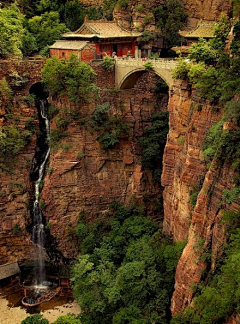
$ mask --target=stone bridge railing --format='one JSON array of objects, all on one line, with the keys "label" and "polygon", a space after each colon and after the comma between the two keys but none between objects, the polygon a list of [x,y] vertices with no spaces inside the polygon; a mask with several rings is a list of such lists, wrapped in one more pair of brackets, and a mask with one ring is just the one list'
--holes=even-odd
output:
[{"label": "stone bridge railing", "polygon": [[175,68],[177,64],[177,61],[174,59],[161,58],[157,59],[142,59],[128,58],[116,58],[116,65],[119,66],[125,66],[140,67],[144,67],[144,64],[147,62],[151,62],[154,69],[166,69],[171,70]]},{"label": "stone bridge railing", "polygon": [[130,78],[134,73],[145,70],[145,66],[146,62],[151,62],[153,69],[169,86],[171,88],[173,84],[173,80],[171,75],[171,71],[177,66],[178,62],[174,59],[167,59],[163,58],[155,59],[147,59],[123,58],[116,58],[115,61],[116,62],[115,67],[115,76],[116,86],[121,88],[127,78]]}]

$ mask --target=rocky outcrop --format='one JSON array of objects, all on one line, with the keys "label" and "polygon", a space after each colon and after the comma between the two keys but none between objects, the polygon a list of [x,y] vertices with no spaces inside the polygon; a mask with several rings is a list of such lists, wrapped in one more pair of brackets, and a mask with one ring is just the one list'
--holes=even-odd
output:
[{"label": "rocky outcrop", "polygon": [[[159,6],[163,6],[167,2],[164,0],[160,0],[142,1],[130,0],[127,8],[123,10],[120,6],[116,5],[114,12],[114,19],[127,28],[132,27],[139,29],[141,31],[148,31],[159,32],[156,25],[153,13],[153,8]],[[199,20],[203,19],[211,21],[218,21],[222,13],[231,14],[231,10],[232,6],[228,0],[215,0],[211,1],[207,0],[198,0],[196,1],[184,0],[183,3],[186,11],[188,15],[188,20],[187,25],[190,29],[196,26]]]},{"label": "rocky outcrop", "polygon": [[[68,136],[62,140],[56,151],[52,151],[48,170],[45,179],[42,197],[45,203],[44,213],[52,235],[56,238],[59,248],[68,259],[77,256],[77,244],[74,238],[74,229],[79,219],[79,215],[83,212],[89,221],[107,217],[110,203],[116,200],[126,204],[136,201],[147,203],[152,200],[148,210],[149,214],[160,219],[163,215],[158,211],[153,211],[161,194],[161,188],[152,182],[151,174],[143,171],[141,164],[139,140],[143,133],[144,129],[149,123],[149,118],[154,111],[156,104],[156,98],[154,91],[156,76],[151,74],[145,74],[133,90],[126,90],[116,93],[110,90],[102,91],[101,100],[97,103],[93,103],[81,106],[81,116],[90,121],[95,105],[106,102],[111,103],[110,115],[121,115],[129,127],[129,135],[122,134],[119,143],[110,149],[104,150],[102,146],[97,140],[100,133],[86,122],[79,126],[78,122],[72,122],[67,129]],[[63,99],[50,103],[57,106],[60,110],[71,106]],[[162,109],[166,111],[168,97],[164,97]],[[106,71],[102,71],[100,75],[106,75]],[[51,127],[55,127],[54,120]],[[98,77],[99,83],[102,77]],[[103,83],[106,87],[108,83]]]},{"label": "rocky outcrop", "polygon": [[[127,204],[134,202],[144,203],[152,217],[162,219],[163,215],[159,200],[162,190],[160,186],[153,183],[151,174],[143,170],[141,164],[139,140],[143,133],[145,127],[149,125],[149,118],[158,106],[154,89],[157,78],[154,74],[144,74],[134,89],[121,91],[114,89],[114,72],[107,72],[100,66],[94,66],[95,71],[98,75],[97,84],[101,89],[101,99],[97,102],[93,102],[89,104],[73,105],[79,111],[83,121],[78,122],[74,121],[69,124],[66,137],[61,140],[57,149],[51,151],[51,157],[46,172],[43,189],[41,195],[41,204],[47,227],[56,241],[56,246],[68,259],[76,256],[78,251],[74,228],[78,221],[80,212],[84,211],[89,220],[107,216],[109,202],[117,200]],[[8,169],[2,171],[0,185],[0,234],[1,238],[0,251],[0,264],[15,260],[22,262],[29,259],[34,259],[34,247],[31,241],[31,229],[30,202],[32,198],[33,190],[30,174],[36,148],[36,133],[34,132],[30,141],[18,155],[8,165]],[[102,146],[97,140],[100,132],[92,128],[88,122],[92,117],[92,113],[96,105],[109,101],[112,116],[120,115],[129,126],[129,135],[122,134],[120,141],[113,149],[103,150]],[[19,129],[24,132],[29,122],[33,123],[36,132],[38,128],[37,108],[27,95],[32,84],[40,80],[38,69],[30,69],[26,83],[14,88],[14,97],[11,109]],[[6,71],[12,70],[15,75],[23,76],[25,66],[28,62],[14,65],[14,62],[2,62],[4,68],[0,72],[0,77],[7,76],[9,84],[13,81]],[[57,106],[60,110],[70,108],[70,104],[65,98],[51,103]],[[12,121],[5,118],[7,114],[6,105],[1,105],[2,126],[7,125]],[[162,98],[161,109],[166,111],[168,94]],[[56,128],[56,121],[52,120],[51,129]]]},{"label": "rocky outcrop", "polygon": [[183,2],[186,10],[188,14],[188,27],[195,27],[200,19],[202,19],[212,21],[218,21],[222,13],[229,14],[231,13],[231,9],[232,7],[229,1],[227,0],[211,0],[213,1],[205,0],[200,0],[194,1],[188,0],[184,0]]},{"label": "rocky outcrop", "polygon": [[[173,296],[171,309],[173,314],[181,311],[192,302],[194,287],[201,281],[203,271],[208,266],[210,271],[214,269],[217,256],[221,254],[225,239],[224,227],[221,221],[223,209],[238,210],[239,206],[235,201],[230,205],[226,205],[223,201],[222,190],[234,188],[234,173],[227,164],[221,164],[221,161],[214,161],[208,171],[202,157],[201,145],[208,130],[213,123],[221,119],[221,111],[216,111],[206,102],[200,99],[195,90],[190,89],[187,82],[177,80],[174,85],[173,92],[169,100],[170,129],[164,155],[162,181],[164,188],[164,230],[177,241],[187,240],[187,244],[178,263],[175,280],[175,290]],[[201,189],[197,197],[197,202],[194,208],[189,203],[191,192]],[[211,257],[211,261],[207,265],[205,257],[208,253]]]},{"label": "rocky outcrop", "polygon": [[140,31],[159,32],[155,22],[155,18],[153,12],[153,8],[159,6],[163,6],[166,0],[151,0],[147,2],[146,1],[142,1],[130,0],[127,8],[123,9],[121,6],[117,5],[114,10],[114,19],[121,25],[126,28],[130,28],[131,27]]},{"label": "rocky outcrop", "polygon": [[102,6],[103,2],[103,0],[80,0],[82,1],[78,1],[80,2],[86,7],[98,7]]}]

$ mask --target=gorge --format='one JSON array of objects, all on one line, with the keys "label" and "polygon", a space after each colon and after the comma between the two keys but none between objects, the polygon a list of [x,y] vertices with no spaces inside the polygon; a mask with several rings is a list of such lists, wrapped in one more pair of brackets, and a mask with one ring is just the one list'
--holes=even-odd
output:
[{"label": "gorge", "polygon": [[[44,270],[46,261],[54,266],[61,282],[60,270],[70,265],[74,295],[82,308],[82,323],[139,323],[203,324],[208,323],[239,324],[238,294],[239,234],[239,59],[237,51],[239,39],[239,22],[233,19],[231,33],[217,39],[210,50],[202,43],[209,56],[199,59],[199,52],[189,60],[181,59],[176,62],[174,75],[169,72],[170,88],[154,69],[155,59],[142,60],[142,71],[136,69],[133,79],[118,83],[122,88],[116,87],[116,65],[109,68],[97,60],[85,65],[74,57],[68,60],[53,58],[0,59],[0,146],[0,266],[16,260],[22,269],[37,259],[35,284],[42,286],[49,279]],[[218,18],[221,10],[230,14],[231,8],[227,1],[195,2],[184,1],[189,15],[188,27],[192,27],[201,17]],[[155,28],[153,20],[146,22],[146,13],[132,0],[126,8],[115,6],[114,16],[125,25],[131,20],[134,26],[145,19],[146,30]],[[151,6],[161,5],[161,1],[151,1],[147,9],[151,12]],[[120,61],[130,66],[130,58]]]}]

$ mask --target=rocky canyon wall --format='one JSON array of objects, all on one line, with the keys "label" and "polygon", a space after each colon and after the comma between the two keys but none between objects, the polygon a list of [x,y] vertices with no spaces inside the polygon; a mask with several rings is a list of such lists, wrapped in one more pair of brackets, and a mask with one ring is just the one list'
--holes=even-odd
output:
[{"label": "rocky canyon wall", "polygon": [[[88,220],[95,220],[108,216],[109,202],[118,201],[128,204],[135,202],[145,205],[149,215],[158,220],[163,218],[162,207],[160,202],[162,193],[161,185],[153,183],[151,174],[142,168],[139,141],[146,127],[150,125],[149,119],[153,112],[157,110],[167,111],[168,94],[163,95],[161,103],[157,102],[155,93],[156,75],[149,73],[144,74],[133,89],[121,91],[114,89],[114,72],[107,72],[100,66],[94,66],[95,71],[98,75],[97,82],[101,90],[101,98],[90,103],[72,104],[64,97],[58,100],[50,100],[50,105],[55,107],[58,111],[51,120],[51,130],[57,129],[57,123],[60,113],[73,109],[80,114],[80,121],[72,120],[64,131],[66,136],[59,140],[56,146],[51,148],[51,156],[47,167],[40,200],[40,204],[46,221],[46,225],[56,243],[54,248],[59,249],[66,258],[75,258],[78,252],[77,242],[74,229],[79,219],[79,215],[84,212]],[[29,122],[34,130],[29,141],[14,159],[5,162],[5,168],[1,168],[0,193],[0,264],[16,260],[21,263],[35,258],[34,253],[34,246],[31,241],[31,217],[29,209],[33,193],[33,185],[30,175],[36,150],[36,135],[39,130],[37,110],[33,101],[29,101],[29,90],[32,84],[40,80],[40,70],[27,67],[25,71],[31,71],[24,85],[13,87],[11,76],[6,78],[12,87],[14,94],[11,105],[11,119],[8,118],[8,102],[3,103],[1,107],[1,128],[13,124],[23,133],[28,130]],[[119,116],[128,126],[129,131],[120,135],[119,142],[112,149],[104,150],[102,144],[97,140],[101,133],[91,125],[92,114],[97,105],[108,102],[110,104],[110,117]],[[25,73],[22,64],[15,65],[11,62],[3,62],[4,67],[1,71],[1,77],[8,76],[7,71],[13,71],[16,75],[21,76]]]},{"label": "rocky canyon wall", "polygon": [[[29,209],[29,201],[31,197],[32,186],[29,175],[36,147],[36,133],[38,130],[38,119],[37,112],[34,101],[29,96],[29,90],[32,84],[41,79],[41,69],[43,65],[43,61],[0,61],[0,79],[6,77],[8,83],[13,90],[12,97],[1,101],[0,116],[0,128],[15,125],[10,130],[12,136],[17,142],[18,138],[17,130],[22,134],[26,135],[26,144],[19,154],[13,158],[8,158],[1,164],[0,173],[0,264],[17,260],[21,261],[27,258],[34,258],[34,248],[31,242],[28,228],[31,221]],[[15,144],[11,143],[10,150],[16,150]]]},{"label": "rocky canyon wall", "polygon": [[[186,81],[177,80],[174,85],[168,106],[170,115],[170,129],[164,155],[162,181],[164,188],[164,230],[176,240],[187,240],[187,244],[179,261],[176,272],[175,290],[173,296],[171,309],[173,314],[180,312],[187,306],[191,304],[194,291],[193,287],[197,286],[201,280],[204,271],[208,266],[208,271],[213,270],[215,266],[217,258],[221,255],[225,241],[224,227],[221,218],[224,210],[232,210],[236,212],[239,208],[239,204],[235,201],[230,206],[223,201],[223,190],[233,189],[234,183],[234,174],[229,165],[214,160],[209,170],[205,165],[201,148],[205,135],[213,123],[220,120],[222,115],[221,111],[214,109],[206,102],[199,97],[196,91],[191,89]],[[196,206],[191,206],[190,198],[194,191],[197,197]],[[205,257],[207,253],[211,256],[207,263]]]},{"label": "rocky canyon wall", "polygon": [[[160,6],[164,6],[167,0],[152,0],[148,1],[140,0],[129,0],[127,9],[122,9],[120,5],[116,5],[114,12],[114,19],[118,21],[121,25],[127,28],[131,26],[138,29],[143,30],[153,31],[157,32],[156,24],[153,13],[153,8]],[[199,20],[203,19],[213,21],[218,21],[222,13],[231,14],[232,7],[229,0],[198,0],[194,1],[188,0],[184,0],[183,3],[186,11],[188,15],[188,20],[187,24],[190,29],[196,26]],[[102,0],[89,1],[81,0],[85,7],[94,6],[98,7],[102,6],[104,1]]]},{"label": "rocky canyon wall", "polygon": [[[42,198],[46,204],[44,211],[51,233],[56,239],[60,249],[66,258],[74,258],[77,254],[76,244],[72,234],[82,212],[84,212],[87,219],[92,220],[102,219],[108,216],[109,204],[116,200],[127,205],[134,202],[143,203],[150,207],[146,209],[151,217],[162,218],[161,210],[157,210],[161,196],[161,188],[158,184],[154,184],[150,173],[144,171],[141,164],[140,149],[139,141],[146,126],[150,125],[149,118],[156,109],[156,97],[153,92],[157,77],[153,74],[145,74],[138,82],[134,89],[114,93],[112,89],[104,89],[101,93],[101,99],[96,103],[87,104],[78,106],[81,116],[86,121],[80,122],[73,122],[67,127],[68,136],[62,140],[60,145],[56,150],[51,152],[49,167],[50,172],[46,174],[44,186],[42,193]],[[97,139],[101,133],[89,125],[95,106],[106,102],[110,102],[110,113],[112,117],[121,116],[128,125],[130,134],[121,134],[120,142],[110,149],[104,149]],[[98,82],[107,86],[112,87],[114,83],[110,75],[98,66]],[[58,100],[50,104],[57,106],[60,111],[65,108],[70,109],[69,103],[63,100]],[[167,106],[167,94],[159,109],[165,111]],[[103,82],[101,75],[105,76],[111,82]],[[56,126],[53,120],[51,126],[53,130]]]}]

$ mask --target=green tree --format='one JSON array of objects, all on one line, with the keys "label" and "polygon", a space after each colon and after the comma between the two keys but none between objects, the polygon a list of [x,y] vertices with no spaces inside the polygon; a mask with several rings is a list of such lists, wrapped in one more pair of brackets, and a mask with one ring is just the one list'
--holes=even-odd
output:
[{"label": "green tree", "polygon": [[24,146],[25,142],[16,126],[12,125],[8,126],[3,126],[0,131],[0,161],[3,160],[3,161],[8,159],[18,154]]},{"label": "green tree", "polygon": [[38,49],[35,37],[26,29],[28,28],[26,28],[23,36],[22,39],[21,51],[22,51],[24,57],[29,56],[35,53],[37,50]]},{"label": "green tree", "polygon": [[39,13],[38,8],[40,1],[41,0],[34,0],[36,1],[28,0],[18,0],[18,3],[21,10],[26,17],[27,19],[31,18]]},{"label": "green tree", "polygon": [[115,65],[115,61],[110,57],[109,56],[105,56],[103,59],[103,60],[102,64],[105,69],[111,71],[113,70]]},{"label": "green tree", "polygon": [[103,3],[103,13],[105,17],[109,20],[112,20],[113,18],[113,11],[116,4],[118,0],[104,0]]},{"label": "green tree", "polygon": [[[174,279],[174,271],[183,246],[174,245],[159,231],[157,225],[148,218],[140,207],[126,207],[116,203],[112,205],[114,216],[105,225],[104,230],[99,237],[98,245],[87,250],[88,254],[83,254],[79,256],[77,261],[73,268],[73,275],[72,279],[75,297],[82,309],[81,318],[82,323],[95,324],[103,323],[108,324],[140,323],[144,324],[151,323],[162,324],[167,323],[166,315],[170,300]],[[91,235],[91,224],[84,224],[81,220],[81,225],[78,229],[79,239],[81,243],[81,251],[86,250],[87,237]]]},{"label": "green tree", "polygon": [[79,320],[75,315],[71,314],[69,314],[67,315],[58,317],[58,319],[57,320],[52,323],[54,324],[81,324],[80,318]]},{"label": "green tree", "polygon": [[226,45],[226,41],[230,31],[231,25],[231,23],[227,15],[223,14],[222,13],[220,20],[216,25],[214,29],[214,37],[210,42],[212,47],[217,50],[219,51],[223,51]]},{"label": "green tree", "polygon": [[189,58],[194,61],[199,62],[203,61],[204,62],[207,64],[211,63],[212,62],[217,58],[217,54],[216,50],[213,49],[210,42],[208,42],[204,39],[198,39],[200,40],[196,43],[193,43],[190,48],[189,53]]},{"label": "green tree", "polygon": [[155,181],[159,182],[161,177],[161,171],[162,167],[161,163],[164,149],[168,132],[168,113],[160,112],[153,114],[150,119],[152,125],[146,128],[142,137],[140,140],[141,150],[141,158],[143,167],[152,172]]},{"label": "green tree", "polygon": [[240,41],[240,21],[238,21],[235,25],[233,31],[233,32],[235,35],[235,36],[231,44],[231,50],[232,54],[237,56],[239,55]]},{"label": "green tree", "polygon": [[47,319],[43,319],[43,315],[38,314],[34,314],[34,315],[29,316],[20,323],[23,324],[49,324],[49,321]]},{"label": "green tree", "polygon": [[69,29],[73,31],[79,28],[82,24],[84,20],[85,14],[86,16],[86,11],[81,3],[77,0],[73,0],[73,1],[68,2],[63,6],[61,6],[60,11],[59,11],[61,19],[66,25]]},{"label": "green tree", "polygon": [[59,39],[61,35],[62,34],[68,30],[65,24],[64,23],[60,23],[59,14],[60,13],[56,12],[50,11],[52,12],[46,12],[40,16],[36,16],[28,20],[28,28],[29,32],[33,35],[36,41],[37,48],[38,52],[48,45],[52,45],[56,39]]},{"label": "green tree", "polygon": [[180,39],[178,32],[184,25],[187,19],[187,15],[181,2],[177,0],[167,0],[165,6],[158,7],[154,9],[154,12],[157,25],[161,30],[162,35],[164,40],[164,48],[170,48],[174,45],[176,45],[179,43]]},{"label": "green tree", "polygon": [[191,66],[188,59],[186,59],[180,58],[178,61],[178,65],[172,70],[171,75],[172,73],[173,78],[178,79],[186,79],[188,78],[188,74],[190,70]]},{"label": "green tree", "polygon": [[93,94],[98,95],[98,89],[93,82],[96,77],[96,75],[92,68],[87,64],[83,62],[79,62],[75,55],[71,55],[69,60],[59,59],[57,57],[53,57],[47,60],[42,71],[42,75],[43,81],[45,85],[51,96],[56,96],[67,95],[71,102],[78,102],[81,100],[90,100],[93,96]]},{"label": "green tree", "polygon": [[239,0],[230,0],[230,3],[234,4],[233,5],[233,16],[239,18],[240,14],[240,4]]},{"label": "green tree", "polygon": [[10,6],[2,9],[0,7],[0,57],[21,57],[22,55],[21,49],[22,45],[22,38],[24,34],[23,20],[24,16],[23,16],[15,3]]},{"label": "green tree", "polygon": [[8,83],[5,77],[3,77],[0,81],[0,103],[1,105],[3,101],[8,102],[11,100],[12,96],[13,93],[11,88]]},{"label": "green tree", "polygon": [[204,62],[201,62],[197,64],[192,64],[188,73],[189,81],[191,83],[196,83],[205,71],[206,69]]}]

